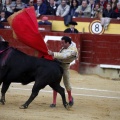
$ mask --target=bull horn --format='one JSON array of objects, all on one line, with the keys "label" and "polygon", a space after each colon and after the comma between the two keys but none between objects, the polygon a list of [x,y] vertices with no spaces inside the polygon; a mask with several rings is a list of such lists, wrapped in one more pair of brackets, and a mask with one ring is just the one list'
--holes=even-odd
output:
[{"label": "bull horn", "polygon": [[0,37],[0,41],[5,41],[1,35]]}]

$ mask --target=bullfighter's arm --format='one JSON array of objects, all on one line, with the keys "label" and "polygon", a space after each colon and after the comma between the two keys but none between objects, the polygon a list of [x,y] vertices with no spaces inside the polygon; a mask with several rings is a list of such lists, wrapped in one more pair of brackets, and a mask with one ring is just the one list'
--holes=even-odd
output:
[{"label": "bullfighter's arm", "polygon": [[77,53],[78,54],[76,50],[72,50],[65,52],[59,53],[61,52],[53,52],[49,50],[48,53],[48,54],[53,56],[54,58],[61,59],[66,59],[74,57],[77,57]]},{"label": "bullfighter's arm", "polygon": [[66,59],[70,58],[75,57],[77,53],[75,52],[77,51],[69,51],[64,53],[56,52],[52,53],[54,54],[53,57],[59,59]]}]

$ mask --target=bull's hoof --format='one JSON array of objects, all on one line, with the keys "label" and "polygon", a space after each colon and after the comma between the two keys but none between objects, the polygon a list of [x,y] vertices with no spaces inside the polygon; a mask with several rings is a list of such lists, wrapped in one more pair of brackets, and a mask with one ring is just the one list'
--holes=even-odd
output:
[{"label": "bull's hoof", "polygon": [[63,106],[68,110],[70,110],[70,107],[68,103],[67,103]]},{"label": "bull's hoof", "polygon": [[5,100],[0,99],[0,103],[3,105],[5,105]]},{"label": "bull's hoof", "polygon": [[26,105],[22,105],[18,108],[23,109],[27,109],[29,107]]}]

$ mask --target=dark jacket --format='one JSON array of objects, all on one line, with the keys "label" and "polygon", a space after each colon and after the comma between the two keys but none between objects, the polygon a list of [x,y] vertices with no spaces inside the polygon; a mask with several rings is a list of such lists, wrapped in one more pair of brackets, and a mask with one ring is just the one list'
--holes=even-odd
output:
[{"label": "dark jacket", "polygon": [[50,15],[56,15],[56,12],[58,5],[51,6],[49,3],[47,6],[47,13],[45,14]]},{"label": "dark jacket", "polygon": [[76,29],[75,28],[73,32],[70,28],[68,28],[64,30],[64,33],[78,33],[80,32]]},{"label": "dark jacket", "polygon": [[[47,9],[47,7],[45,3],[42,3],[39,8],[39,14],[42,15],[46,15]],[[38,8],[37,4],[34,4],[35,11],[36,9],[37,11],[37,6]]]},{"label": "dark jacket", "polygon": [[76,11],[77,7],[70,7],[69,15],[73,16],[71,17],[75,16],[75,9]]},{"label": "dark jacket", "polygon": [[106,8],[103,12],[103,17],[106,17],[113,18],[113,12],[112,8],[109,12]]},{"label": "dark jacket", "polygon": [[114,18],[120,17],[120,10],[117,9],[119,8],[115,9],[114,14]]}]

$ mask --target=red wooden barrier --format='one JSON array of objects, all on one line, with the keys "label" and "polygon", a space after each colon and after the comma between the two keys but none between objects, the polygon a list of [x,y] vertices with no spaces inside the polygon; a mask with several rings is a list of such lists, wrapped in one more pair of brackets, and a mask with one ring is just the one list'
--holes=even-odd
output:
[{"label": "red wooden barrier", "polygon": [[[12,30],[10,29],[0,29],[0,35],[11,44],[9,45],[12,46],[16,48],[17,48],[25,53],[33,56],[37,56],[37,51],[31,48],[16,40],[12,37]],[[80,43],[81,43],[80,39],[80,35],[78,34],[70,34],[72,35],[65,33],[67,34],[63,33],[60,33],[56,32],[52,33],[54,32],[41,32],[41,34],[43,37],[43,38],[47,35],[52,36],[52,38],[58,36],[58,37],[61,36],[61,37],[65,35],[70,36],[76,44],[78,49],[79,53],[78,59],[76,60],[74,64],[71,65],[71,69],[73,69],[77,71],[79,71],[80,65],[79,67],[80,59],[80,47],[81,47]],[[59,51],[60,47],[61,49],[59,41],[54,40],[50,39],[48,39],[47,43],[46,43],[49,49],[53,51]]]},{"label": "red wooden barrier", "polygon": [[107,64],[120,65],[120,36],[116,35],[95,35],[87,34],[83,34],[82,36],[82,40],[81,57],[81,62],[85,63],[89,63],[93,65],[103,64]]},{"label": "red wooden barrier", "polygon": [[36,50],[34,50],[34,49],[29,47],[18,41],[13,38],[13,33],[11,29],[0,29],[0,34],[5,40],[9,42],[9,45],[14,47],[22,51],[23,52],[28,54],[34,56],[36,52]]},{"label": "red wooden barrier", "polygon": [[[54,37],[58,36],[62,36],[67,35],[65,36],[70,36],[77,45],[77,47],[79,52],[79,56],[74,65],[71,66],[71,69],[73,69],[77,71],[80,71],[80,67],[83,68],[88,66],[89,65],[91,67],[101,64],[105,64],[120,65],[120,35],[101,35],[83,34],[71,34],[59,32],[41,32],[41,34],[43,37],[44,38],[46,36],[51,36],[53,37],[51,38],[49,38],[46,44],[47,44],[49,49],[53,51],[59,51],[60,47],[59,41],[56,41],[52,40],[53,38]],[[35,56],[37,51],[27,46],[20,42],[13,39],[12,34],[12,30],[8,29],[0,29],[0,35],[6,40],[10,42],[10,45],[15,47],[19,49],[28,54]]]},{"label": "red wooden barrier", "polygon": [[38,26],[40,31],[48,31],[48,32],[52,31],[52,25],[40,25]]},{"label": "red wooden barrier", "polygon": [[[77,17],[79,18],[73,18],[74,21],[79,22],[92,22],[94,20],[101,20],[97,18],[81,18]],[[42,19],[43,16],[47,16],[49,20],[55,20],[58,21],[56,20],[62,21],[65,19],[59,16],[49,15],[43,15],[41,16],[37,19]],[[111,23],[119,24],[120,22],[119,20],[115,19],[111,19],[111,20],[110,24]]]}]

